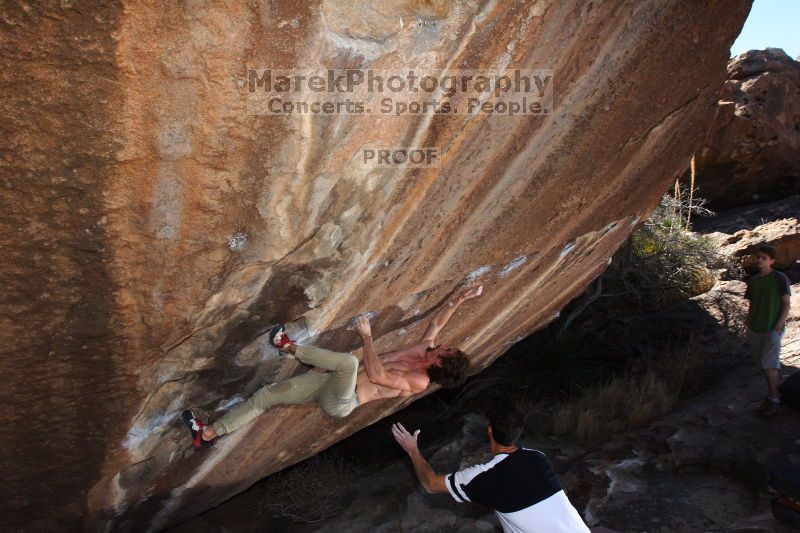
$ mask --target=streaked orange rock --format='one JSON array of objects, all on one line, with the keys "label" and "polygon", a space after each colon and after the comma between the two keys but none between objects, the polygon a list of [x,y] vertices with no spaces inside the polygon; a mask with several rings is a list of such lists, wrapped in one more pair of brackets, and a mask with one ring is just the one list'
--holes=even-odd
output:
[{"label": "streaked orange rock", "polygon": [[[730,47],[749,10],[750,0],[688,4],[674,1],[400,2],[66,2],[54,4],[15,2],[0,6],[2,206],[0,242],[4,304],[0,312],[2,396],[2,498],[7,529],[140,531],[161,529],[221,502],[260,478],[311,455],[404,405],[402,401],[375,402],[340,421],[325,417],[313,406],[277,408],[203,452],[195,454],[177,417],[190,405],[212,418],[265,382],[303,371],[267,349],[262,333],[272,322],[287,321],[307,340],[334,349],[356,349],[356,337],[346,328],[356,313],[371,312],[379,350],[391,349],[420,336],[432,311],[464,281],[481,281],[486,289],[480,300],[460,310],[443,335],[471,355],[477,373],[512,343],[551,321],[561,308],[606,268],[608,259],[684,168],[713,115]],[[251,116],[247,109],[247,67],[399,69],[420,65],[429,69],[552,68],[556,109],[547,116]],[[439,148],[440,166],[411,170],[364,167],[359,150],[374,146]]]}]

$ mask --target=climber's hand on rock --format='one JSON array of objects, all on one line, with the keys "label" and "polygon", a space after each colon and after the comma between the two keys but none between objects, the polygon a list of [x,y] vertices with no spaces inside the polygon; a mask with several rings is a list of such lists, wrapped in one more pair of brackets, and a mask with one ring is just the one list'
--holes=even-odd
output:
[{"label": "climber's hand on rock", "polygon": [[358,333],[362,338],[366,338],[371,336],[371,328],[369,320],[366,316],[360,315],[355,322],[355,328]]},{"label": "climber's hand on rock", "polygon": [[460,298],[465,301],[480,296],[482,293],[482,285],[468,289],[467,289],[461,294]]},{"label": "climber's hand on rock", "polygon": [[416,430],[412,436],[400,423],[397,423],[392,426],[392,433],[395,439],[400,445],[406,453],[410,454],[418,450],[417,438],[420,433],[420,430]]}]

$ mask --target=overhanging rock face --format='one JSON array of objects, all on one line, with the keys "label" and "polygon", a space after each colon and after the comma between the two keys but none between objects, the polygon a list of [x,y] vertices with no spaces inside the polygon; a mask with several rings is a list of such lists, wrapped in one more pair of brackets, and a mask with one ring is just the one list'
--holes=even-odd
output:
[{"label": "overhanging rock face", "polygon": [[[0,237],[4,299],[1,313],[3,400],[2,450],[4,525],[39,530],[155,531],[209,508],[269,474],[309,456],[403,406],[403,401],[373,402],[341,420],[328,419],[314,406],[277,408],[197,454],[177,416],[190,405],[213,418],[264,383],[306,370],[276,357],[262,335],[276,321],[290,322],[302,340],[345,351],[358,347],[348,325],[356,314],[370,311],[379,350],[392,349],[420,336],[432,311],[466,280],[484,283],[484,295],[460,308],[442,339],[467,351],[477,372],[503,353],[509,344],[548,323],[606,267],[608,259],[684,168],[712,117],[731,45],[748,12],[750,0],[688,3],[676,1],[376,2],[64,2],[54,5],[13,3],[0,7],[3,91],[1,147],[3,216]],[[419,66],[431,69],[553,68],[554,110],[547,116],[436,115],[368,116],[341,114],[253,116],[247,111],[248,68],[404,68]],[[362,147],[437,147],[441,156],[438,167],[413,169],[364,166]]]}]

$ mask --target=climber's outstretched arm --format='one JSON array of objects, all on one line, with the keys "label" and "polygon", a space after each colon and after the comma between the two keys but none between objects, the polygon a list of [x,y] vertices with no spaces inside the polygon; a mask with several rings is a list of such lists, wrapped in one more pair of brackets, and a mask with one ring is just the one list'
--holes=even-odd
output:
[{"label": "climber's outstretched arm", "polygon": [[482,285],[464,290],[449,299],[447,303],[435,314],[423,336],[422,341],[430,344],[434,344],[436,338],[455,312],[459,305],[468,300],[479,296],[482,292]]}]

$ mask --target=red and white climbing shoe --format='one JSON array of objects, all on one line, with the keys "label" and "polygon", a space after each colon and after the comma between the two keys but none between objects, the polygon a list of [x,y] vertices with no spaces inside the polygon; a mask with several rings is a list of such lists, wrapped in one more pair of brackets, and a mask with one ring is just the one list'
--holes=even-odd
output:
[{"label": "red and white climbing shoe", "polygon": [[269,334],[269,342],[280,351],[283,352],[285,347],[294,344],[296,342],[289,338],[285,331],[284,324],[278,324],[272,328]]},{"label": "red and white climbing shoe", "polygon": [[199,448],[202,446],[211,446],[213,442],[202,439],[203,429],[208,426],[201,420],[195,416],[191,410],[187,410],[182,413],[182,418],[184,422],[190,429],[192,437],[192,444],[195,448]]}]

